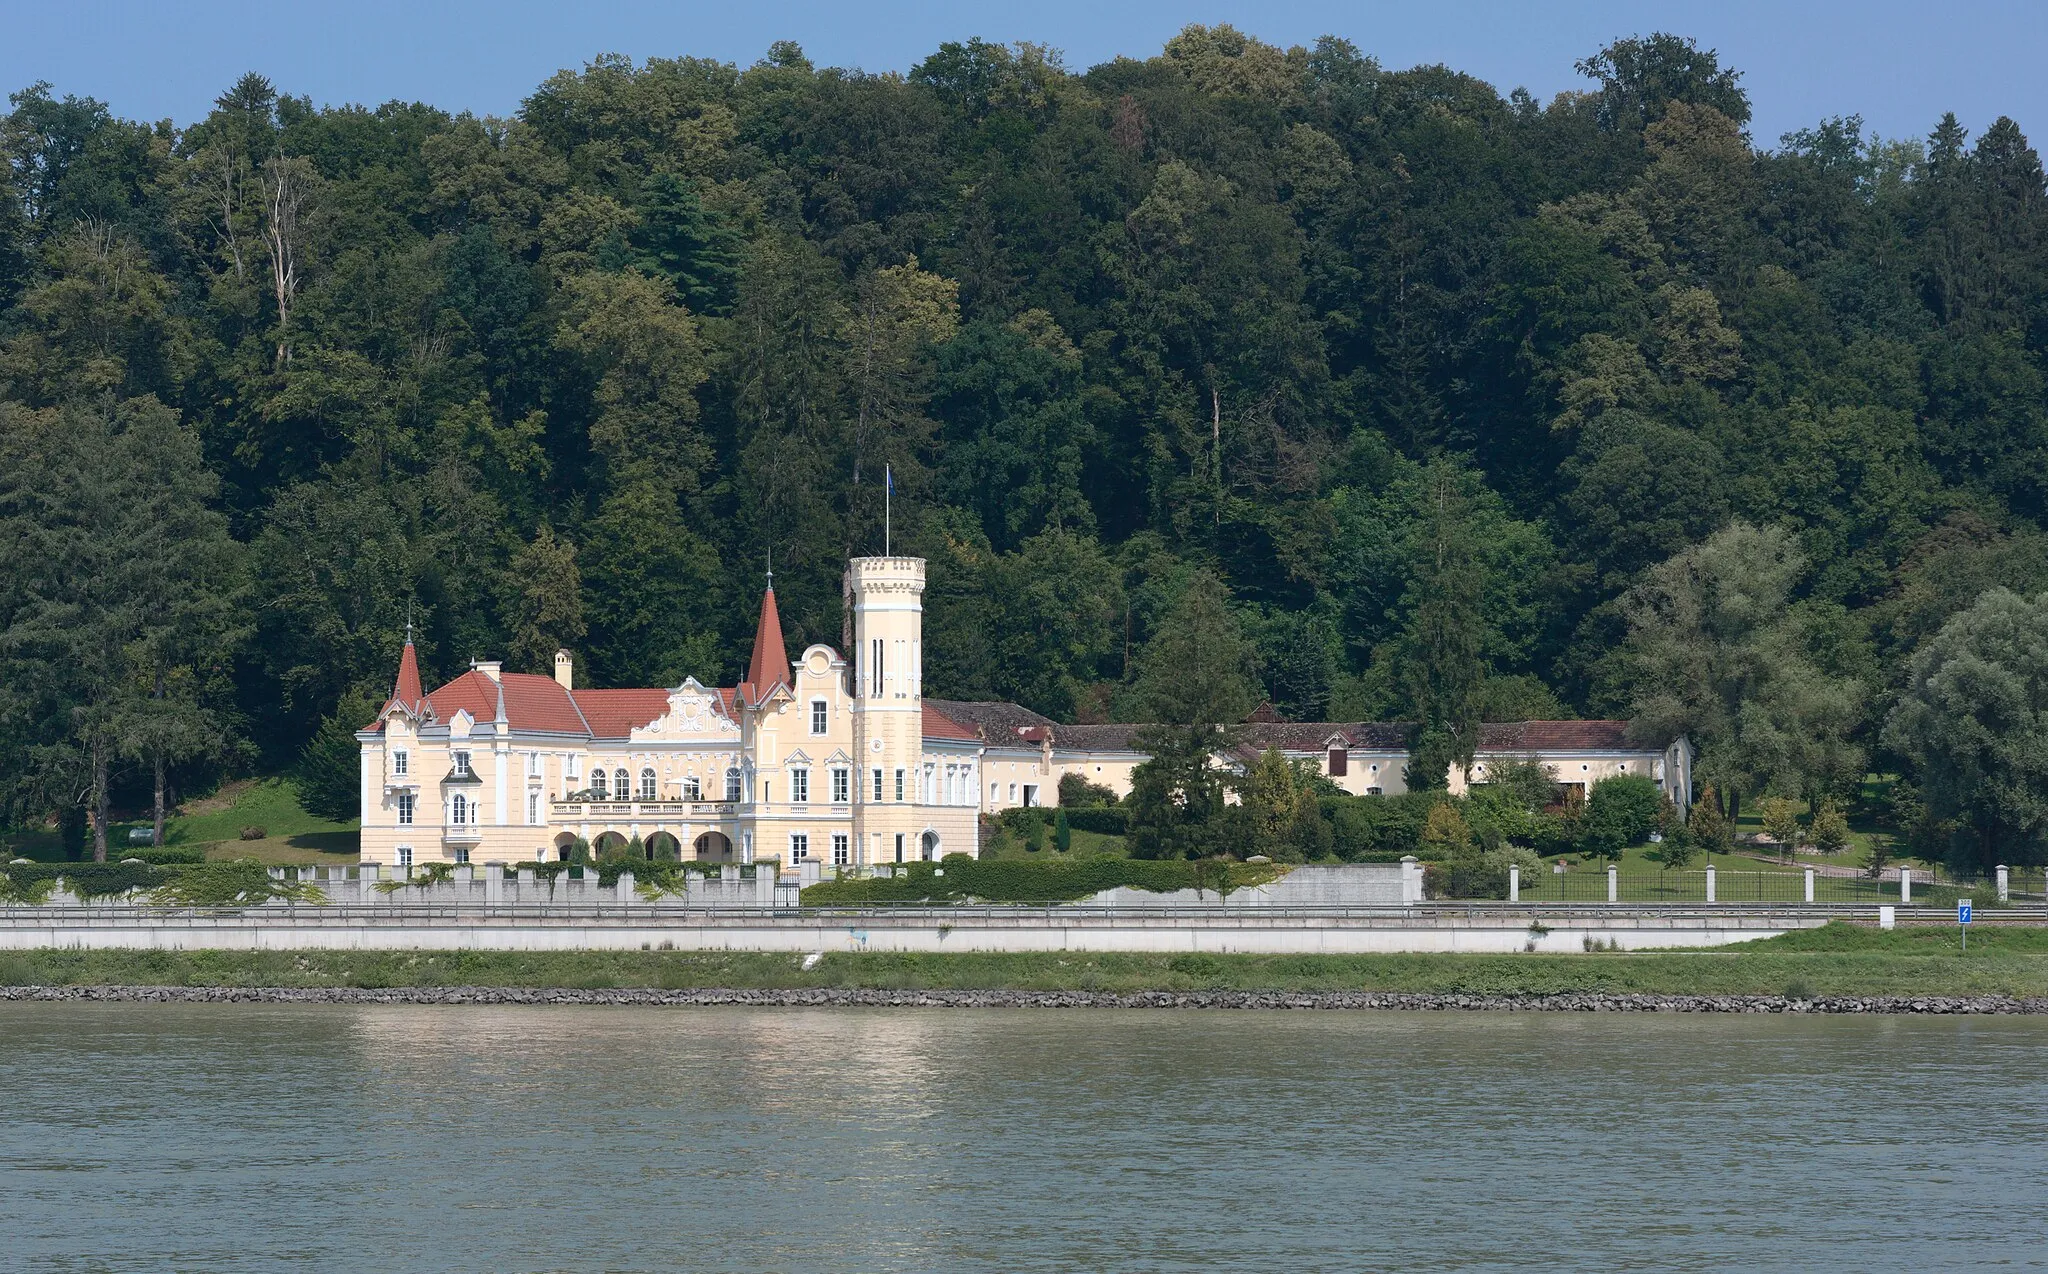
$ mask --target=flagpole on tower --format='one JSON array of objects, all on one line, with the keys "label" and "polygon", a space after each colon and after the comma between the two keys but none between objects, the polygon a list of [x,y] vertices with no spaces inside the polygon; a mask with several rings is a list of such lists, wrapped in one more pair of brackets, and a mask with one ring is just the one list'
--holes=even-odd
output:
[{"label": "flagpole on tower", "polygon": [[891,466],[885,464],[885,557],[890,556],[891,534],[891,509],[893,493],[893,471]]}]

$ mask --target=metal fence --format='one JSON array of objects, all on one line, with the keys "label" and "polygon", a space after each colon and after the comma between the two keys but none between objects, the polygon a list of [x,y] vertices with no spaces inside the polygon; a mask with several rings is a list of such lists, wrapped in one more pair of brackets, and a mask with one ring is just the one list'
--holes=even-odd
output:
[{"label": "metal fence", "polygon": [[[1691,868],[1678,870],[1619,867],[1611,873],[1600,863],[1582,863],[1560,871],[1553,865],[1519,880],[1518,901],[1533,903],[1660,903],[1667,902],[1868,904],[1904,902],[1898,870],[1883,880],[1863,874],[1827,874],[1819,869],[1792,865],[1782,868]],[[1911,873],[1910,902],[1927,907],[1953,906],[1959,898],[1970,898],[1980,906],[2048,904],[2048,867],[2008,867],[2003,884],[1996,874],[1959,874],[1941,868],[1916,866],[1905,869]]]}]

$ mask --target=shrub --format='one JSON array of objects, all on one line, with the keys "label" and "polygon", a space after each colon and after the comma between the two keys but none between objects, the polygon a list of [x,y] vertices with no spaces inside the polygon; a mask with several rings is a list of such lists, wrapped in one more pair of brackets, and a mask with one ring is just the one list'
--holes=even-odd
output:
[{"label": "shrub", "polygon": [[124,857],[138,859],[145,863],[155,865],[191,865],[206,862],[205,849],[185,846],[174,847],[138,846],[124,852]]},{"label": "shrub", "polygon": [[1795,851],[1800,842],[1802,830],[1798,816],[1797,803],[1788,798],[1775,797],[1764,800],[1761,807],[1761,817],[1764,833],[1779,845],[1781,854],[1789,855]]},{"label": "shrub", "polygon": [[1503,899],[1507,897],[1508,879],[1507,862],[1489,855],[1467,854],[1452,859],[1424,864],[1424,889],[1431,898],[1462,899]]},{"label": "shrub", "polygon": [[1208,860],[1139,860],[1107,857],[1072,859],[976,859],[950,854],[939,864],[916,862],[900,865],[891,877],[854,878],[822,882],[803,891],[805,905],[861,904],[887,902],[957,902],[972,898],[992,902],[1052,902],[1077,900],[1111,888],[1130,887],[1157,893],[1193,888],[1225,894],[1273,879],[1285,869]]},{"label": "shrub", "polygon": [[1067,811],[1063,808],[1058,811],[1054,828],[1053,845],[1056,852],[1065,853],[1071,850],[1072,842],[1072,830]]},{"label": "shrub", "polygon": [[1722,813],[1718,796],[1714,789],[1710,787],[1704,790],[1699,801],[1691,807],[1687,826],[1693,840],[1701,849],[1709,853],[1726,852],[1733,845],[1728,821]]},{"label": "shrub", "polygon": [[258,825],[243,826],[239,832],[239,839],[243,841],[263,840],[269,835],[265,827]]},{"label": "shrub", "polygon": [[1422,845],[1422,831],[1431,807],[1444,797],[1431,793],[1410,793],[1397,796],[1322,797],[1317,804],[1331,831],[1333,853],[1346,862],[1393,862],[1406,855],[1419,855]]},{"label": "shrub", "polygon": [[1822,853],[1830,854],[1838,853],[1849,844],[1850,833],[1846,817],[1832,798],[1822,798],[1815,812],[1810,830],[1811,841]]},{"label": "shrub", "polygon": [[1116,793],[1108,787],[1091,782],[1079,773],[1063,774],[1058,784],[1058,802],[1060,806],[1070,808],[1115,806],[1118,800]]},{"label": "shrub", "polygon": [[1640,775],[1614,775],[1596,782],[1587,803],[1580,843],[1586,853],[1609,858],[1619,858],[1625,849],[1644,840],[1656,825],[1662,796],[1655,781]]}]

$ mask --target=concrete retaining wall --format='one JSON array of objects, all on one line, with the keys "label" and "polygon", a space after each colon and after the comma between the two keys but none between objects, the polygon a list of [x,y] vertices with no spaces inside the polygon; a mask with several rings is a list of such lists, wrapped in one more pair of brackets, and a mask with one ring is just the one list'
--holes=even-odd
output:
[{"label": "concrete retaining wall", "polygon": [[432,907],[415,904],[309,906],[210,911],[90,906],[0,908],[0,949],[63,948],[220,949],[462,949],[532,951],[628,949],[787,951],[1008,952],[1068,951],[1302,953],[1582,951],[1589,941],[1626,950],[1711,946],[1760,938],[1825,922],[1823,916],[1788,913],[1664,913],[1588,910],[1572,914],[1446,911],[1324,912],[1264,908],[1218,913],[1179,908],[981,908],[787,912],[614,903],[601,906]]}]

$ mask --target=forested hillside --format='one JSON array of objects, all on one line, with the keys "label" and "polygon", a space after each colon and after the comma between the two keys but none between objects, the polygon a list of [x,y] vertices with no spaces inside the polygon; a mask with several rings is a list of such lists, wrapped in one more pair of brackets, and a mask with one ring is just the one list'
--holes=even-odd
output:
[{"label": "forested hillside", "polygon": [[[538,672],[566,645],[592,685],[735,680],[770,556],[791,645],[840,640],[843,559],[882,550],[885,466],[894,475],[894,550],[928,557],[927,692],[1013,699],[1065,720],[1142,716],[1149,649],[1155,683],[1193,657],[1296,719],[1410,720],[1455,757],[1480,719],[1619,714],[1701,739],[1703,775],[1727,794],[1850,789],[1872,763],[1919,773],[1944,727],[1937,633],[1990,587],[2048,588],[2048,218],[2040,159],[2013,121],[1930,120],[1924,139],[1875,139],[1847,116],[1778,139],[1752,138],[1739,75],[1690,42],[1660,35],[1588,52],[1587,91],[1542,103],[1438,66],[1391,71],[1342,38],[1282,51],[1223,29],[1188,28],[1157,56],[1071,70],[1042,49],[947,44],[905,75],[818,68],[787,43],[754,65],[606,57],[538,85],[515,119],[481,119],[416,103],[320,108],[251,73],[202,120],[141,123],[47,85],[19,90],[0,128],[0,532],[6,770],[17,814],[86,800],[95,770],[126,791],[292,760],[326,718],[350,727],[387,688],[409,620],[430,681],[485,656]],[[2036,659],[2040,619],[2016,597],[1971,632]],[[2025,838],[2040,827],[2040,775],[2028,770],[1996,816]]]}]

